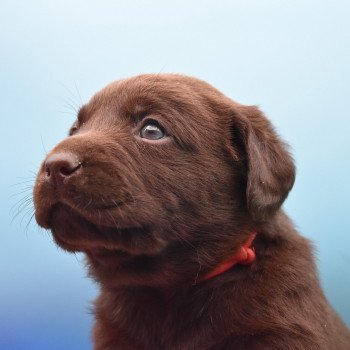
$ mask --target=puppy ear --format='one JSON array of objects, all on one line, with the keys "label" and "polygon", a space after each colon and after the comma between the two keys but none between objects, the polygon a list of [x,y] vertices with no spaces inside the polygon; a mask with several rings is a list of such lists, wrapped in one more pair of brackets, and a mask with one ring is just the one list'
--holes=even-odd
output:
[{"label": "puppy ear", "polygon": [[282,142],[265,116],[255,106],[235,106],[235,110],[239,110],[234,119],[232,134],[233,140],[233,146],[242,154],[245,161],[247,175],[246,180],[246,190],[247,208],[253,220],[258,221],[264,221],[280,207],[287,196],[294,183],[295,177],[295,168],[293,160],[287,149],[287,145]]}]

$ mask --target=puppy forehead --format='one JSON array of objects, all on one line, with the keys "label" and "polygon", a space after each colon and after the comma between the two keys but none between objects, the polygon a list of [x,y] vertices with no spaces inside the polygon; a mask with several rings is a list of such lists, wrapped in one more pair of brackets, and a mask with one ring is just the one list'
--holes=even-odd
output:
[{"label": "puppy forehead", "polygon": [[195,105],[199,105],[200,98],[193,87],[195,83],[195,79],[176,75],[141,75],[129,79],[116,81],[108,85],[94,96],[90,102],[90,104],[96,107],[113,108],[117,109],[120,114],[136,114],[151,111],[149,112],[165,109],[177,108],[180,109],[185,105],[189,108],[193,109]]},{"label": "puppy forehead", "polygon": [[[163,74],[157,75],[150,74],[146,75],[141,75],[128,79],[116,81],[108,85],[96,94],[87,105],[83,107],[79,116],[83,119],[84,115],[90,115],[103,110],[103,113],[110,113],[118,116],[122,118],[126,118],[149,113],[158,113],[171,114],[175,111],[184,116],[192,114],[195,118],[204,119],[209,116],[209,99],[219,99],[224,97],[220,92],[207,83],[198,79],[175,74]],[[186,118],[188,123],[190,118]]]}]

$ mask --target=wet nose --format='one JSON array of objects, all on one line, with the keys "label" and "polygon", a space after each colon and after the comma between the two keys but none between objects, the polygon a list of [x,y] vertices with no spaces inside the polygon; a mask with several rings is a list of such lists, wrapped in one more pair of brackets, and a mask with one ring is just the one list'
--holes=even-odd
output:
[{"label": "wet nose", "polygon": [[75,173],[81,167],[81,163],[76,155],[69,153],[55,153],[47,157],[44,164],[47,178],[51,181],[62,181]]}]

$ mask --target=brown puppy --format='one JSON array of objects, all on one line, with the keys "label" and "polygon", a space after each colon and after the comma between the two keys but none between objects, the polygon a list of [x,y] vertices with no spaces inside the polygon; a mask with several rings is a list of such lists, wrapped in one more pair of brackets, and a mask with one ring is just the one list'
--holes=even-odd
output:
[{"label": "brown puppy", "polygon": [[68,137],[56,146],[45,159],[38,174],[34,195],[37,222],[43,227],[51,230],[58,245],[70,252],[81,251],[86,254],[91,275],[101,285],[101,293],[95,304],[96,323],[94,330],[95,350],[120,350],[259,349],[328,349],[340,350],[350,349],[350,333],[328,304],[319,284],[310,243],[296,232],[288,218],[280,208],[294,182],[295,171],[292,159],[269,122],[257,108],[235,103],[205,82],[180,75],[143,75],[126,80],[114,82],[97,94],[81,109]]}]

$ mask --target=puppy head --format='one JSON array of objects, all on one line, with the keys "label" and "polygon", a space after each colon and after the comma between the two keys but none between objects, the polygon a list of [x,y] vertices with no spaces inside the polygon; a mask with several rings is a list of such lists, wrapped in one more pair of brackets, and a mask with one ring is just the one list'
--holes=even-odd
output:
[{"label": "puppy head", "polygon": [[290,156],[266,119],[256,108],[242,106],[227,98],[208,84],[195,79],[178,75],[143,75],[111,84],[97,94],[81,109],[68,137],[60,143],[48,154],[39,171],[34,191],[34,198],[36,221],[43,227],[51,230],[57,243],[66,250],[86,252],[101,276],[114,264],[119,272],[124,261],[125,275],[131,274],[130,269],[152,270],[167,255],[168,265],[179,264],[178,258],[190,263],[194,258],[206,267],[233,250],[244,240],[247,233],[276,212],[286,197],[294,181],[294,167]]}]

